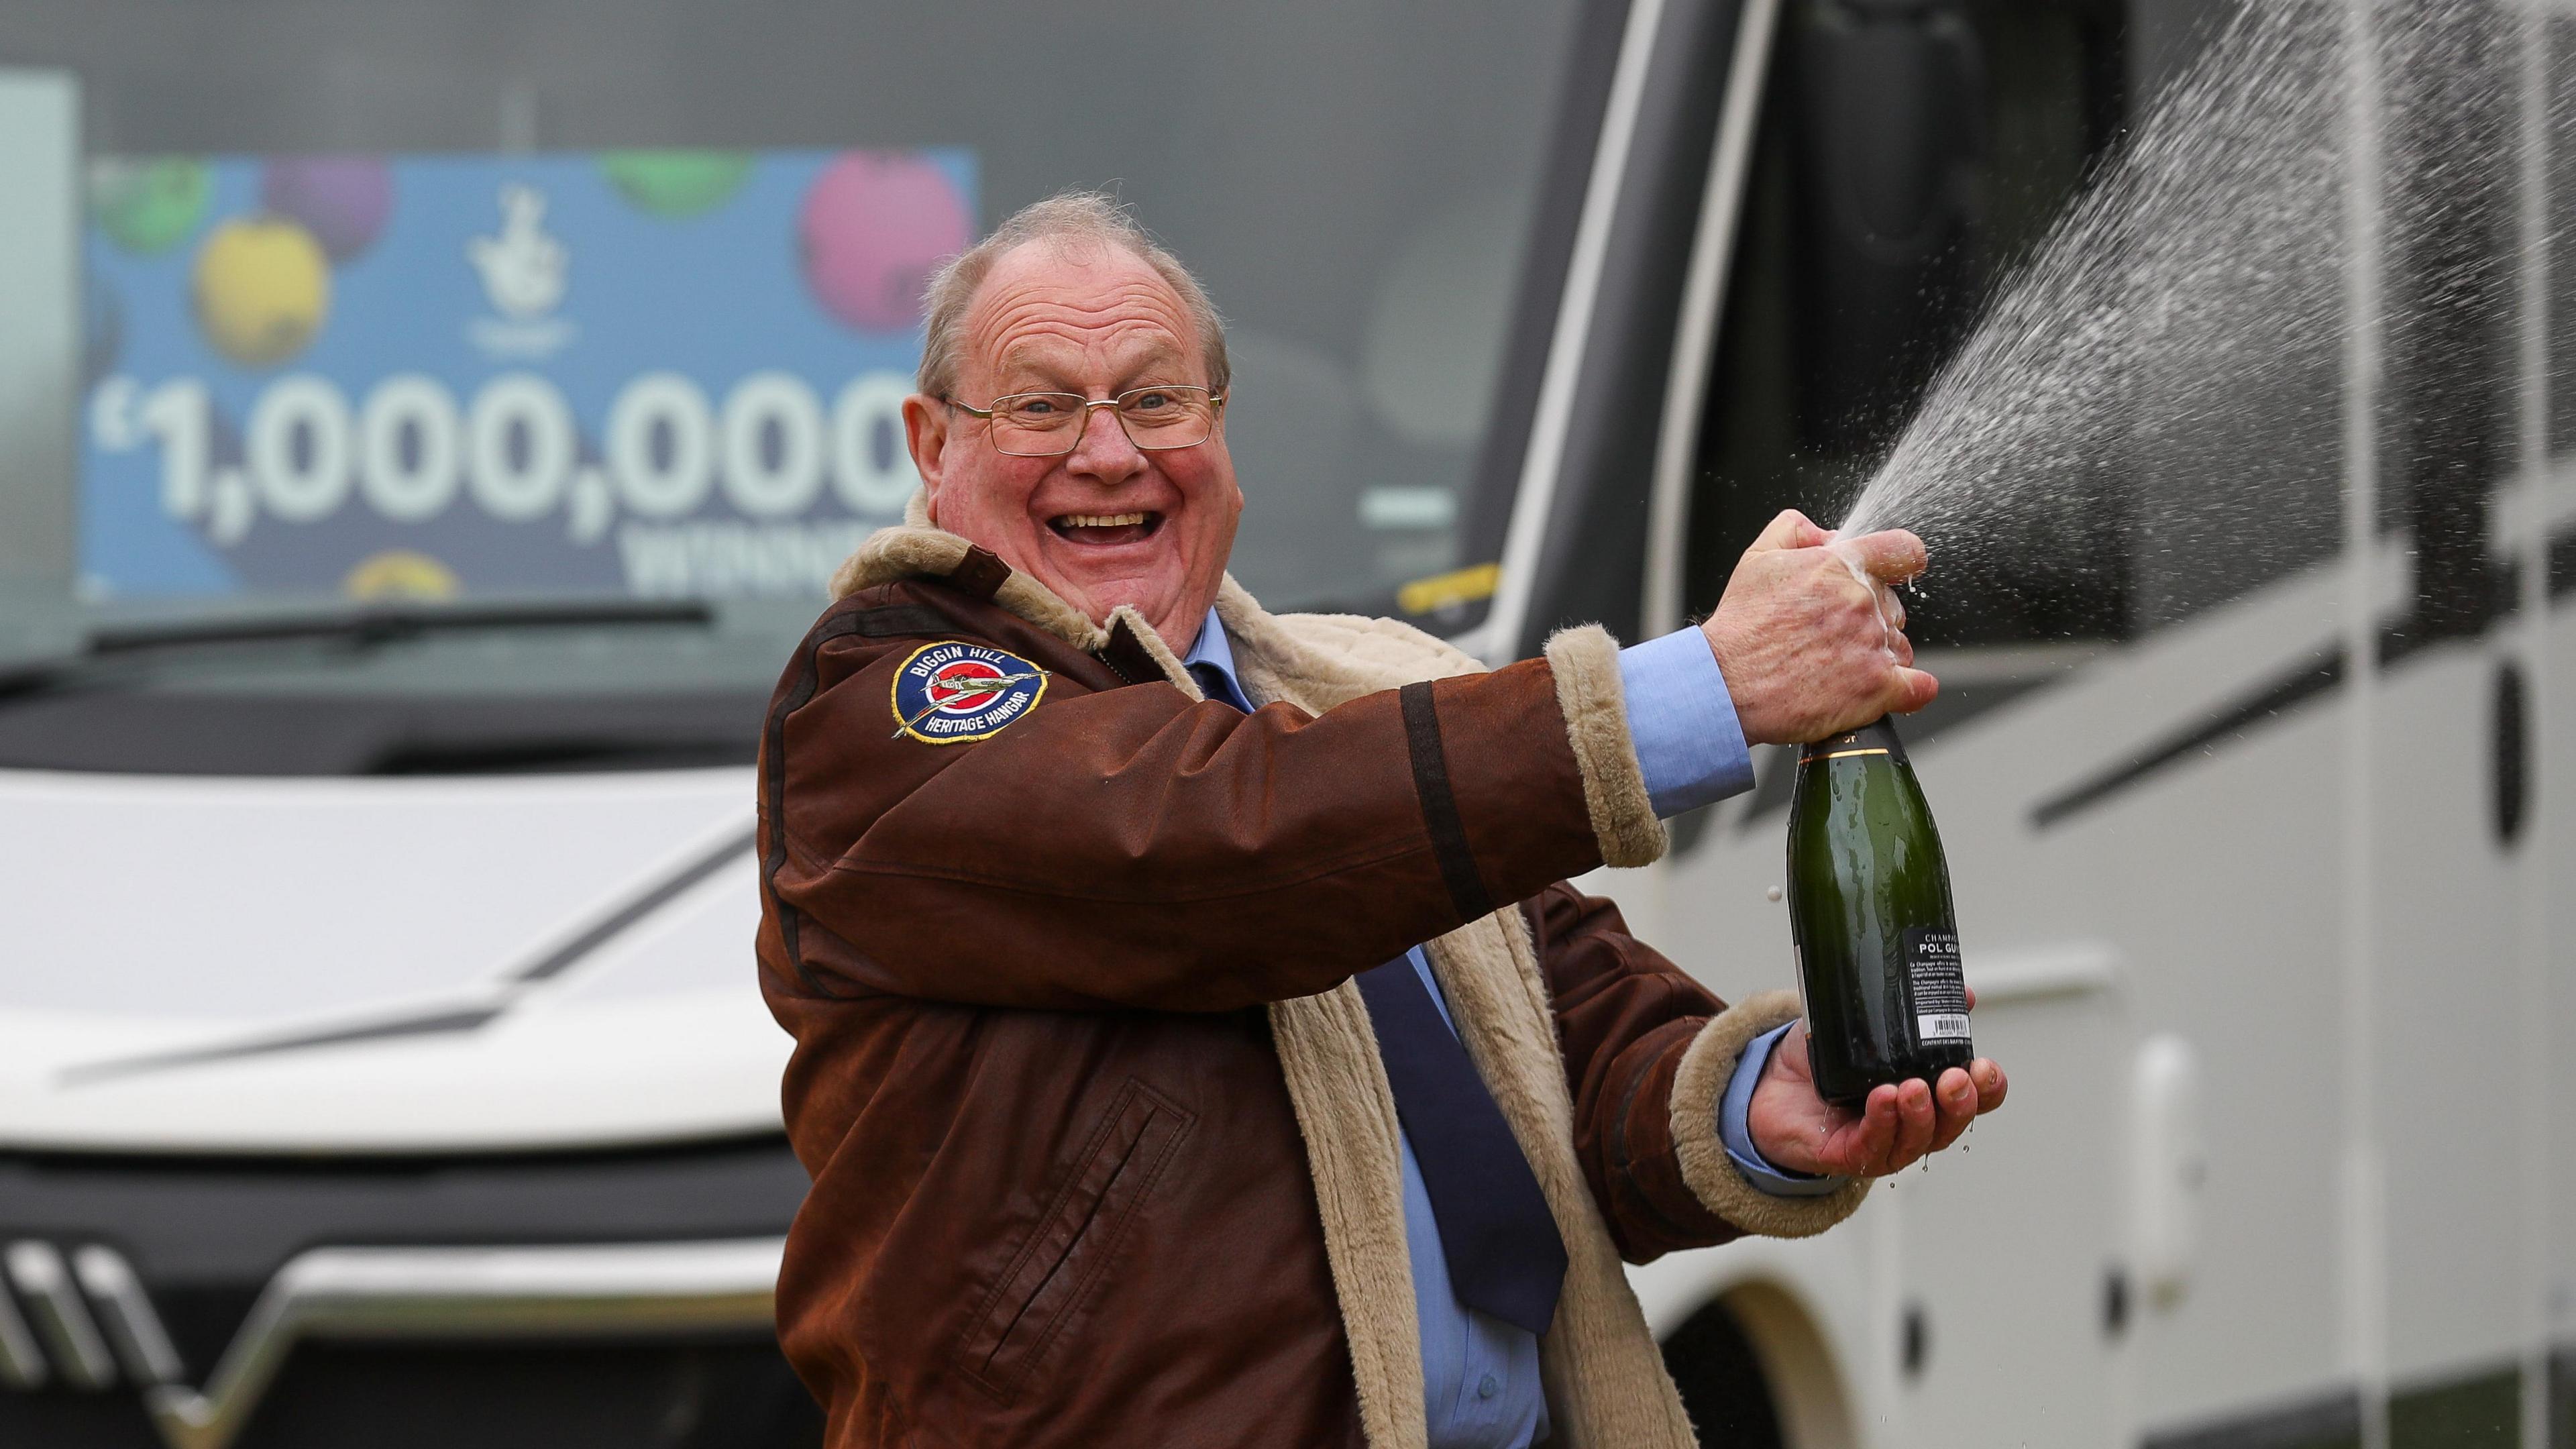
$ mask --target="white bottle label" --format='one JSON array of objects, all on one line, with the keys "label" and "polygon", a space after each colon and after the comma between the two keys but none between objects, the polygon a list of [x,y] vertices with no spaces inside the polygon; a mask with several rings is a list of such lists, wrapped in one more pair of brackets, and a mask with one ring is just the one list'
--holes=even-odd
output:
[{"label": "white bottle label", "polygon": [[1949,1042],[1967,1043],[1970,1039],[1968,1010],[1956,931],[1911,929],[1904,932],[1905,955],[1919,1043]]}]

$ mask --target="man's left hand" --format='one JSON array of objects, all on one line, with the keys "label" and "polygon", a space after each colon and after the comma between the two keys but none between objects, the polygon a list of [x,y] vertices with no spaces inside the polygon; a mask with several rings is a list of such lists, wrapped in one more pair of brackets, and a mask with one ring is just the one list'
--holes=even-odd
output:
[{"label": "man's left hand", "polygon": [[1774,1046],[1748,1107],[1747,1127],[1760,1154],[1775,1167],[1817,1175],[1878,1176],[1892,1174],[1953,1143],[1977,1117],[2002,1105],[2007,1089],[2005,1074],[1998,1064],[1984,1057],[1942,1073],[1936,1087],[1915,1079],[1873,1087],[1861,1111],[1825,1103],[1812,1084],[1805,1022],[1800,1021]]}]

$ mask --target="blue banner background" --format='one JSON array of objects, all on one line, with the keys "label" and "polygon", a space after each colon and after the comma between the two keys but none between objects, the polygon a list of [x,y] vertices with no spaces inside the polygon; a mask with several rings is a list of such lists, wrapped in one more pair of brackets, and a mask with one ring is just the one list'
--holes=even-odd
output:
[{"label": "blue banner background", "polygon": [[[948,182],[965,229],[972,230],[977,168],[966,150],[897,153],[757,152],[731,195],[696,215],[653,214],[628,198],[594,155],[416,156],[389,159],[393,208],[371,245],[330,269],[327,318],[303,350],[269,367],[244,366],[210,342],[196,293],[203,253],[226,221],[263,216],[263,158],[223,157],[203,162],[208,199],[182,240],[142,253],[94,218],[86,244],[91,386],[81,459],[81,554],[86,588],[92,595],[370,592],[360,580],[368,561],[403,555],[383,576],[413,592],[781,593],[816,589],[816,563],[892,515],[882,481],[861,510],[828,478],[801,510],[755,518],[714,485],[699,505],[677,516],[645,517],[602,480],[605,423],[619,394],[643,374],[674,372],[697,386],[721,427],[726,396],[750,375],[784,371],[808,387],[830,431],[835,399],[856,378],[908,378],[919,358],[918,321],[879,331],[837,317],[810,280],[799,215],[826,169],[848,154],[912,170],[915,197],[924,166]],[[460,417],[496,376],[534,372],[560,390],[576,423],[578,460],[560,506],[521,522],[496,516],[464,485],[437,515],[412,523],[385,516],[354,483],[330,511],[306,520],[244,505],[243,436],[260,398],[283,379],[309,375],[337,388],[353,420],[384,378],[419,373],[446,388]],[[562,299],[535,319],[506,317],[468,254],[471,242],[503,233],[503,188],[529,186],[543,197],[542,231],[566,249]],[[137,422],[155,391],[194,380],[212,406],[204,504],[175,514],[164,498],[165,439]],[[909,467],[880,404],[868,436],[880,467]],[[662,565],[638,568],[638,540],[659,548]]]}]

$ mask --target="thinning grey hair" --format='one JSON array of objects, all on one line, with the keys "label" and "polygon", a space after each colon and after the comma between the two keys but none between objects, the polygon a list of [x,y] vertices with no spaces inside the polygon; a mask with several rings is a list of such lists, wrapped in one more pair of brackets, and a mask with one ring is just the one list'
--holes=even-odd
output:
[{"label": "thinning grey hair", "polygon": [[1195,322],[1213,391],[1226,392],[1231,379],[1222,319],[1201,284],[1177,258],[1155,241],[1116,198],[1097,191],[1066,191],[1034,202],[1010,216],[975,246],[943,263],[932,275],[925,293],[925,343],[916,383],[922,394],[945,399],[951,395],[960,365],[965,318],[975,296],[994,264],[1009,251],[1035,241],[1113,246],[1129,252],[1147,263],[1176,291]]}]

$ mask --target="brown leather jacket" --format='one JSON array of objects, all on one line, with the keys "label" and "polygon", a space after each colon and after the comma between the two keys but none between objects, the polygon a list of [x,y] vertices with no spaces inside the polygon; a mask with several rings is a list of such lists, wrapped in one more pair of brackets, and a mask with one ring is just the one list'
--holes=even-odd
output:
[{"label": "brown leather jacket", "polygon": [[[1624,930],[1616,910],[1561,883],[1604,860],[1598,808],[1550,659],[1370,692],[1318,713],[1276,702],[1249,716],[1204,700],[1132,614],[1100,632],[984,553],[950,547],[947,577],[884,559],[823,615],[786,667],[768,715],[760,763],[761,987],[797,1046],[783,1086],[786,1123],[815,1184],[791,1233],[776,1304],[784,1349],[829,1413],[831,1445],[1324,1445],[1419,1441],[1419,1366],[1399,1363],[1411,1303],[1389,1304],[1383,1211],[1341,1209],[1326,1140],[1368,1103],[1291,1090],[1274,1003],[1329,1003],[1347,977],[1518,901],[1561,1049],[1574,1159],[1616,1253],[1636,1261],[1754,1228],[1813,1232],[1849,1205],[1791,1224],[1731,1223],[1710,1205],[1706,1142],[1676,1142],[1675,1076],[1721,1002]],[[949,640],[996,648],[1046,673],[1036,703],[974,743],[931,743],[901,729],[898,672],[925,646]],[[1579,1237],[1593,1214],[1558,1201]],[[1373,1057],[1345,1074],[1379,1083]]]}]

